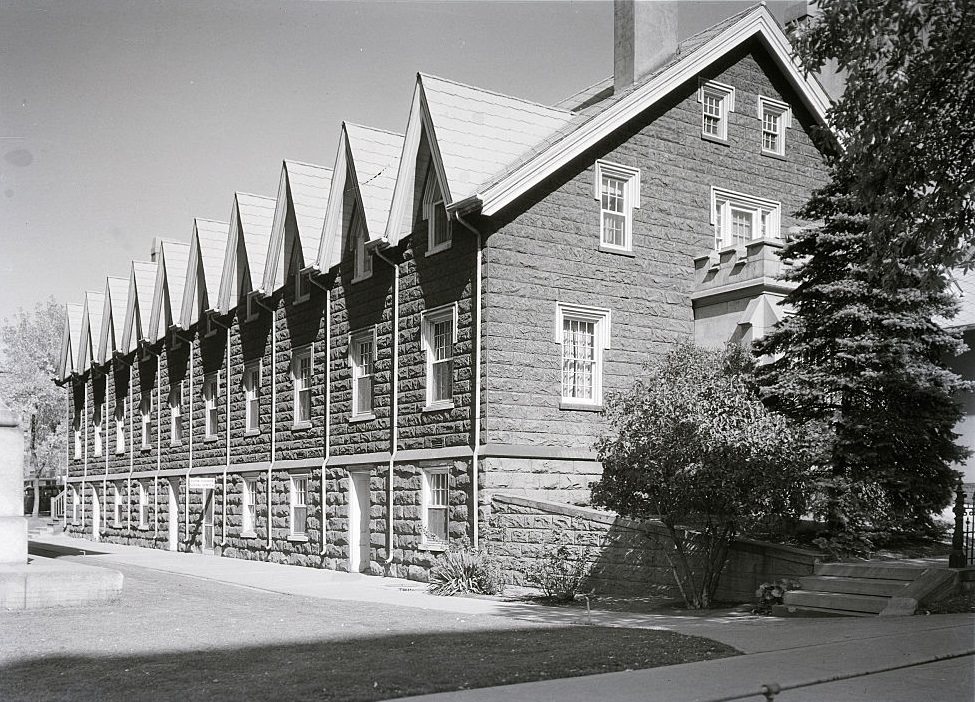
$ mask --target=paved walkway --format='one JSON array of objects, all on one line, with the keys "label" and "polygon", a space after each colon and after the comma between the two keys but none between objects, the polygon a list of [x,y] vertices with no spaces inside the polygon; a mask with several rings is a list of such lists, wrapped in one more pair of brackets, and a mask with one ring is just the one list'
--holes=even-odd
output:
[{"label": "paved walkway", "polygon": [[204,555],[171,552],[83,540],[61,535],[43,535],[32,538],[32,550],[62,551],[85,550],[92,565],[125,564],[260,590],[318,598],[370,602],[459,613],[484,614],[564,625],[585,624],[663,629],[710,638],[731,645],[748,655],[662,668],[538,682],[426,696],[427,701],[485,702],[496,700],[557,700],[561,702],[604,702],[765,699],[758,693],[763,682],[802,688],[786,690],[776,697],[777,702],[820,700],[975,700],[975,615],[950,615],[880,618],[769,619],[728,610],[699,617],[593,611],[589,618],[584,611],[484,598],[438,597],[427,594],[422,584],[412,581]]}]

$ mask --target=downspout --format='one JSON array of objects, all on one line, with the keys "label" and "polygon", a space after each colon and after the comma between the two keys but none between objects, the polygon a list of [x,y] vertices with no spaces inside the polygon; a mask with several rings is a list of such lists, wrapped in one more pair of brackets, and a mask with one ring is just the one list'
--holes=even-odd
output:
[{"label": "downspout", "polygon": [[222,500],[221,510],[222,514],[221,541],[221,547],[226,546],[227,482],[227,477],[231,460],[230,428],[231,424],[231,356],[230,351],[231,335],[229,325],[226,329],[226,365],[227,369],[226,376],[226,457],[223,475]]},{"label": "downspout", "polygon": [[[98,526],[99,534],[99,539],[104,528],[107,527],[108,522],[106,510],[107,504],[107,481],[109,469],[109,456],[111,452],[109,449],[108,437],[110,433],[108,429],[110,424],[107,418],[107,412],[103,411],[103,419],[105,426],[105,439],[103,443],[103,447],[105,458],[105,472],[103,476],[103,493],[101,497],[101,508],[100,512],[101,522]],[[106,402],[103,404],[107,405],[108,386],[107,383],[108,376],[106,373]],[[113,371],[113,391],[114,389],[114,368]]]},{"label": "downspout", "polygon": [[127,492],[127,529],[131,533],[131,481],[134,465],[134,431],[132,399],[133,395],[132,380],[133,373],[131,362],[129,365],[129,405],[128,409],[129,425],[129,473],[126,486]]},{"label": "downspout", "polygon": [[[84,437],[85,435],[83,458],[83,478],[81,488],[81,528],[83,533],[85,522],[85,515],[84,500],[85,496],[87,479],[88,457],[89,407],[87,387],[86,383],[84,406],[84,418],[85,428]],[[93,380],[90,370],[88,379]]]},{"label": "downspout", "polygon": [[157,445],[156,449],[157,457],[157,463],[156,474],[154,478],[153,510],[154,522],[154,539],[158,538],[158,487],[161,468],[161,367],[162,349],[156,357],[157,359],[156,370],[156,383],[157,435]]},{"label": "downspout", "polygon": [[472,437],[472,493],[473,513],[472,522],[473,532],[472,545],[474,550],[479,549],[479,459],[481,412],[481,342],[483,251],[483,242],[481,232],[462,218],[460,214],[455,212],[455,219],[463,226],[475,234],[477,243],[474,312],[474,367]]},{"label": "downspout", "polygon": [[66,429],[70,432],[69,439],[66,443],[66,458],[65,471],[62,492],[62,530],[66,532],[67,522],[67,499],[68,479],[70,476],[70,462],[72,459],[72,449],[74,441],[74,433],[73,424],[71,421],[71,412],[73,404],[73,381],[66,399],[67,420],[65,425]]},{"label": "downspout", "polygon": [[[194,438],[193,434],[194,424],[194,355],[191,347],[189,362],[188,401],[189,425],[189,470],[192,469],[194,457]],[[184,517],[186,525],[186,531],[185,540],[188,541],[189,537],[189,481],[187,477],[185,491]]]},{"label": "downspout", "polygon": [[321,476],[321,546],[320,555],[325,555],[327,541],[326,472],[330,456],[330,421],[331,417],[330,384],[331,327],[331,320],[330,315],[331,309],[331,289],[325,289],[325,382],[324,455]]},{"label": "downspout", "polygon": [[267,474],[266,504],[267,522],[267,547],[270,552],[272,544],[272,513],[271,509],[272,489],[272,475],[276,454],[276,394],[277,381],[276,370],[276,343],[277,305],[272,309],[271,350],[271,400],[272,404],[271,411],[271,436],[270,459]]},{"label": "downspout", "polygon": [[388,465],[387,478],[387,555],[385,562],[388,571],[393,559],[393,542],[394,538],[393,523],[393,490],[394,468],[398,447],[398,359],[399,303],[399,277],[400,271],[399,264],[393,262],[377,249],[374,253],[391,266],[394,273],[393,296],[392,304],[393,308],[392,331],[392,365],[390,382],[391,406],[390,454]]}]

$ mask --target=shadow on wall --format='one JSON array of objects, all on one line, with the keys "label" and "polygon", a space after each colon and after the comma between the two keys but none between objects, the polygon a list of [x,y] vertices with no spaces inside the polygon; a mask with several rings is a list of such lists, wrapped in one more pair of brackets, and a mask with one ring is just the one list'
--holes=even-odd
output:
[{"label": "shadow on wall", "polygon": [[10,702],[80,699],[110,702],[145,698],[148,690],[152,699],[211,700],[380,700],[400,696],[659,666],[735,655],[737,651],[723,644],[664,631],[593,626],[427,633],[242,647],[121,656],[52,656],[0,666],[0,699]]},{"label": "shadow on wall", "polygon": [[[581,557],[588,548],[594,561],[590,584],[598,593],[682,599],[666,556],[672,545],[664,527],[658,523],[629,520],[610,512],[515,496],[495,494],[493,498],[489,535],[486,539],[488,550],[500,560],[507,582],[520,585],[528,584],[526,574],[551,552],[552,538],[559,532],[565,538],[574,558]],[[754,600],[756,590],[761,583],[788,577],[793,578],[812,574],[819,553],[782,545],[739,539],[732,548],[716,594],[718,601],[747,602]]]}]

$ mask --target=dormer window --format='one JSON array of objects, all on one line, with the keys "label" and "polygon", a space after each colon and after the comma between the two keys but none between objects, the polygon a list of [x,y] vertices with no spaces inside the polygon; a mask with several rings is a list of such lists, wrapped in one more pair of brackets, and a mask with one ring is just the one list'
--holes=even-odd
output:
[{"label": "dormer window", "polygon": [[428,238],[426,255],[428,256],[450,248],[452,241],[451,225],[434,169],[430,167],[424,192],[423,217],[428,222]]},{"label": "dormer window", "polygon": [[372,254],[367,248],[367,232],[360,209],[356,207],[353,212],[350,228],[353,258],[353,283],[367,278],[372,275]]},{"label": "dormer window", "polygon": [[729,247],[742,245],[756,239],[780,238],[780,220],[781,204],[777,202],[718,188],[712,188],[711,194],[712,222],[714,226],[715,248],[718,250]]},{"label": "dormer window", "polygon": [[203,318],[203,335],[207,338],[215,336],[217,332],[218,325],[214,323],[211,314],[205,314]]},{"label": "dormer window", "polygon": [[758,113],[762,123],[762,153],[783,156],[785,151],[785,130],[791,126],[791,110],[788,104],[780,101],[765,97],[758,96]]},{"label": "dormer window", "polygon": [[702,138],[721,141],[728,141],[728,115],[735,111],[735,87],[712,81],[701,83],[699,90],[698,101],[702,106]]},{"label": "dormer window", "polygon": [[311,288],[310,273],[295,269],[294,277],[295,287],[294,301],[296,304],[304,302],[310,299]]},{"label": "dormer window", "polygon": [[249,293],[246,299],[246,315],[245,322],[251,322],[256,321],[260,315],[260,306],[257,299],[257,291]]},{"label": "dormer window", "polygon": [[604,161],[597,161],[595,169],[595,198],[600,204],[600,250],[617,253],[627,253],[632,251],[632,209],[640,207],[640,170]]}]

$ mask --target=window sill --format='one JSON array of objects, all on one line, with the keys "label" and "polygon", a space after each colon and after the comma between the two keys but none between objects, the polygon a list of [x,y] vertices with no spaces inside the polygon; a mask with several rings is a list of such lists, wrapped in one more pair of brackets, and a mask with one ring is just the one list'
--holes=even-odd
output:
[{"label": "window sill", "polygon": [[219,437],[220,436],[214,435],[204,436],[204,442],[207,443],[212,443],[218,441]]},{"label": "window sill", "polygon": [[261,430],[259,429],[249,429],[244,431],[244,436],[247,437],[257,436],[261,434]]},{"label": "window sill", "polygon": [[601,243],[598,248],[599,252],[618,255],[635,258],[636,254],[631,250],[613,247]]},{"label": "window sill", "polygon": [[763,150],[760,155],[782,161],[787,161],[786,155],[782,154]]},{"label": "window sill", "polygon": [[434,412],[454,409],[455,406],[452,400],[448,401],[440,401],[429,404],[422,408],[421,412]]},{"label": "window sill", "polygon": [[559,409],[562,410],[576,411],[593,412],[601,412],[604,406],[600,403],[583,403],[569,402],[562,400],[559,404]]},{"label": "window sill", "polygon": [[181,440],[178,440],[174,441],[170,441],[169,444],[170,447],[177,447],[182,445],[182,441]]},{"label": "window sill", "polygon": [[308,537],[303,534],[290,534],[287,539],[289,542],[296,543],[305,543],[309,541]]},{"label": "window sill", "polygon": [[449,550],[449,546],[444,543],[430,542],[425,543],[421,543],[417,549],[421,551],[438,552],[445,552]]},{"label": "window sill", "polygon": [[452,245],[452,241],[451,241],[444,244],[428,249],[425,255],[427,257],[432,256],[443,251],[449,250]]},{"label": "window sill", "polygon": [[377,419],[374,413],[370,413],[368,414],[354,415],[349,418],[348,422],[351,424],[364,422],[369,421]]},{"label": "window sill", "polygon": [[311,421],[304,421],[298,422],[293,423],[291,427],[292,431],[310,429],[312,425]]},{"label": "window sill", "polygon": [[731,146],[727,138],[728,137],[723,138],[703,133],[701,135],[702,140],[718,144],[725,146]]},{"label": "window sill", "polygon": [[116,456],[125,455],[126,451],[123,449],[121,450],[116,450],[115,453]]},{"label": "window sill", "polygon": [[257,538],[257,534],[253,531],[243,531],[239,534],[241,538],[253,539]]},{"label": "window sill", "polygon": [[143,446],[139,449],[142,454],[146,454],[151,452],[153,447],[149,446]]}]

